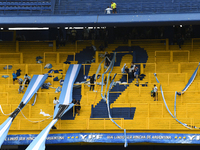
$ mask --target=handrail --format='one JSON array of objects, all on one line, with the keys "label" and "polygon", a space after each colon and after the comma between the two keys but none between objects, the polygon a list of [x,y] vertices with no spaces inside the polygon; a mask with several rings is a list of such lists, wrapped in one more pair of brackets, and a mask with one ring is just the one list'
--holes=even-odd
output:
[{"label": "handrail", "polygon": [[68,55],[73,54],[74,55],[73,60],[74,61],[75,61],[75,57],[76,53],[74,52],[44,52],[44,56],[43,57],[44,63],[46,63],[46,55],[49,54],[56,54],[56,63],[59,64],[60,62],[60,54],[67,54]]}]

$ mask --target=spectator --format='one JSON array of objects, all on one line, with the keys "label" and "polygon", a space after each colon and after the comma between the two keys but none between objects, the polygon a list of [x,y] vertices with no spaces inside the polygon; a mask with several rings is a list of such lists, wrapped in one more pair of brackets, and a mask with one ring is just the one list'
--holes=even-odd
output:
[{"label": "spectator", "polygon": [[19,87],[18,91],[19,93],[17,94],[24,93],[22,83],[22,81],[18,80],[19,84]]},{"label": "spectator", "polygon": [[88,27],[85,27],[83,31],[84,33],[84,40],[88,40],[89,36],[89,31]]},{"label": "spectator", "polygon": [[76,40],[76,36],[77,32],[73,26],[72,32],[71,30],[72,37],[72,41],[74,44]]},{"label": "spectator", "polygon": [[69,26],[66,32],[66,40],[68,41],[69,40],[71,36],[71,32],[69,28]]},{"label": "spectator", "polygon": [[111,2],[111,7],[113,11],[113,13],[117,13],[116,7],[117,9],[117,4],[115,2]]},{"label": "spectator", "polygon": [[[58,103],[59,105],[59,100],[55,97],[53,101],[54,107],[54,111],[56,106]],[[57,129],[53,124],[52,129]]]},{"label": "spectator", "polygon": [[136,65],[135,70],[135,72],[134,72],[136,79],[136,83],[138,83],[139,70],[139,69]]},{"label": "spectator", "polygon": [[91,90],[94,91],[94,85],[95,87],[94,83],[94,79],[95,81],[94,76],[90,76],[90,92]]},{"label": "spectator", "polygon": [[134,78],[135,66],[135,65],[132,61],[131,66],[131,68],[129,70],[130,74],[131,72],[132,78]]},{"label": "spectator", "polygon": [[185,44],[184,43],[184,37],[182,36],[183,37],[179,36],[181,37],[177,40],[177,44],[179,45],[179,49],[181,50],[181,45]]},{"label": "spectator", "polygon": [[76,104],[76,100],[74,98],[71,103]]},{"label": "spectator", "polygon": [[154,88],[152,88],[151,93],[151,97],[153,97],[154,93],[153,95],[154,91]]},{"label": "spectator", "polygon": [[81,101],[77,100],[75,108],[76,110],[76,112],[79,116],[80,114],[80,108],[81,110],[80,102]]},{"label": "spectator", "polygon": [[26,88],[28,83],[29,84],[31,79],[27,74],[25,74],[24,79],[24,83]]},{"label": "spectator", "polygon": [[104,13],[109,14],[111,14],[111,10],[112,10],[109,6],[106,8]]},{"label": "spectator", "polygon": [[17,76],[14,70],[12,74],[13,78],[13,84],[15,84],[15,80],[17,80]]},{"label": "spectator", "polygon": [[105,59],[106,57],[105,61],[107,67],[108,66],[110,65],[110,57],[111,57],[109,53],[107,52],[105,54]]},{"label": "spectator", "polygon": [[56,36],[56,47],[58,50],[60,43],[60,41],[58,36]]},{"label": "spectator", "polygon": [[125,73],[129,74],[129,69],[126,65],[125,69]]},{"label": "spectator", "polygon": [[53,101],[54,107],[55,110],[55,107],[58,103],[59,105],[59,100],[55,97]]},{"label": "spectator", "polygon": [[96,52],[96,47],[93,45],[91,45],[92,50],[95,52]]},{"label": "spectator", "polygon": [[99,47],[100,52],[101,51],[104,51],[105,48],[102,43]]},{"label": "spectator", "polygon": [[158,90],[156,85],[154,85],[153,92],[154,101],[158,101]]}]

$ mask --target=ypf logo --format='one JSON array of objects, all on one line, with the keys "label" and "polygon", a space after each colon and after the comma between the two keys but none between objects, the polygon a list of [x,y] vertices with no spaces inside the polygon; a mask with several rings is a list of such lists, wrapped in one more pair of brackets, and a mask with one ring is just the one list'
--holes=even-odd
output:
[{"label": "ypf logo", "polygon": [[198,135],[194,135],[192,136],[188,136],[189,140],[200,140],[200,136]]},{"label": "ypf logo", "polygon": [[87,139],[100,139],[104,136],[103,135],[97,134],[92,134],[90,135],[80,135],[82,139],[82,140]]}]

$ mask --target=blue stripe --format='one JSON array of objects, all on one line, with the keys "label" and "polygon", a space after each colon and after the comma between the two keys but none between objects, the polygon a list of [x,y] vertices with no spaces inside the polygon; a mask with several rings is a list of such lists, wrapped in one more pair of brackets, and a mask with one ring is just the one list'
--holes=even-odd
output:
[{"label": "blue stripe", "polygon": [[[183,90],[182,89],[182,94],[186,91],[194,80],[196,76],[200,63],[199,64],[194,72],[188,82]],[[179,91],[178,95],[181,95]]]},{"label": "blue stripe", "polygon": [[[31,80],[25,93],[21,101],[22,102],[24,102],[27,96],[30,92],[30,91],[35,83],[35,82],[37,79],[39,75],[34,75]],[[43,84],[48,77],[48,74],[45,74],[38,85],[37,86],[33,93],[31,95],[28,101],[25,102],[25,104],[27,104],[35,93],[36,93]]]},{"label": "blue stripe", "polygon": [[[181,122],[173,115],[169,109],[165,100],[164,95],[162,88],[162,85],[160,85],[160,89],[163,100],[163,101],[168,112],[175,120],[184,126],[189,129],[190,129],[192,128],[188,127],[188,125]],[[155,73],[154,75],[158,83],[160,83],[157,78]]]},{"label": "blue stripe", "polygon": [[176,90],[175,94],[174,107],[174,116],[176,119],[176,102],[177,92]]},{"label": "blue stripe", "polygon": [[[102,78],[101,91],[101,96],[103,100],[107,100],[105,98],[105,92],[103,95],[103,88],[104,78],[104,74],[106,74],[110,69],[111,68],[110,74],[112,71],[114,66],[114,62],[116,57],[116,52],[115,52],[110,64],[106,71],[102,74]],[[107,83],[105,91],[106,93],[106,88],[107,90],[108,83],[110,76],[108,76],[107,81]],[[105,67],[105,64],[104,65]]]},{"label": "blue stripe", "polygon": [[[1,147],[7,135],[10,128],[12,121],[7,127],[6,129],[0,138],[0,147]],[[11,121],[9,120],[13,118],[9,117],[0,127],[0,131],[3,129],[6,124],[8,124],[9,121]]]},{"label": "blue stripe", "polygon": [[[69,85],[69,81],[70,82],[73,84],[74,84],[75,81],[77,77],[81,67],[82,66],[77,64],[75,65],[70,65],[67,71],[63,85],[63,86],[59,99],[59,103],[56,107],[54,111],[54,120],[44,129],[40,133],[33,141],[28,147],[27,150],[31,150],[36,146],[40,147],[39,148],[39,150],[44,150],[45,148],[45,144],[46,138],[51,128],[57,121],[57,120],[55,118],[57,114],[59,109],[59,105],[65,104],[64,103],[67,90],[70,90],[70,94],[69,98],[70,98],[69,102],[73,101],[72,100],[72,96],[73,86],[74,85]],[[68,107],[61,116],[63,116],[67,111],[71,109],[74,105],[72,102],[71,104],[67,104],[69,105]],[[73,72],[73,68],[76,67],[78,67],[77,68],[76,72]],[[52,123],[54,121],[56,121],[56,122]],[[72,87],[71,88],[71,89],[68,88]],[[74,73],[74,77],[73,75]],[[71,77],[73,78],[70,78]]]},{"label": "blue stripe", "polygon": [[[26,102],[25,102],[23,107],[20,108],[23,109],[28,102],[29,102],[32,97],[42,85],[47,78],[48,76],[48,74],[47,74],[43,76],[40,81],[36,87],[34,91],[32,91],[31,95],[30,92],[32,88],[35,83],[35,82],[37,79],[39,75],[34,75],[30,82],[28,87],[21,101],[22,102],[24,102],[26,99]],[[13,123],[11,122],[9,126],[7,128],[4,133],[0,138],[0,144],[2,144],[2,140],[3,142],[6,137],[8,133],[11,123]],[[0,127],[0,129],[4,128],[4,127],[10,119],[12,117],[9,117]],[[30,94],[28,100],[27,98],[28,94]],[[20,104],[22,103],[20,103],[18,107],[20,107]],[[13,121],[15,119],[11,120]]]},{"label": "blue stripe", "polygon": [[[56,119],[57,120],[52,120],[47,127],[40,132],[40,133],[31,143],[26,149],[27,150],[34,150],[34,147],[38,144],[38,140],[39,141],[42,143],[37,146],[39,146],[37,150],[45,150],[45,144],[46,138],[48,134],[44,137],[43,136],[46,132],[50,133],[49,132],[51,128],[58,120]],[[54,123],[51,122],[55,121],[54,122]]]},{"label": "blue stripe", "polygon": [[[70,98],[69,103],[72,102],[72,96],[73,86],[71,86],[71,89],[68,89],[70,79],[70,75],[71,76],[74,65],[70,65],[67,71],[63,85],[61,93],[59,99],[59,103],[60,104],[56,105],[54,112],[54,114],[53,118],[56,116],[59,109],[60,108],[58,108],[61,103],[61,105],[63,104],[65,99],[66,93],[67,90],[71,90],[70,94]],[[72,80],[73,80],[72,84],[73,82],[73,85],[79,73],[81,66],[82,65],[78,65],[78,68],[75,74],[75,75]]]}]

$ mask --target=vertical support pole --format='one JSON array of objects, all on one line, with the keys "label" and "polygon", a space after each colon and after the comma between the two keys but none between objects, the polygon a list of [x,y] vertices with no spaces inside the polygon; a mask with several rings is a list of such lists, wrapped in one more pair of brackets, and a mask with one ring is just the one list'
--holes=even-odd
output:
[{"label": "vertical support pole", "polygon": [[56,52],[56,40],[53,40],[53,52]]},{"label": "vertical support pole", "polygon": [[95,45],[95,40],[92,40],[92,45],[96,46]]},{"label": "vertical support pole", "polygon": [[142,62],[140,65],[140,74],[143,74],[144,73],[144,69],[143,64]]},{"label": "vertical support pole", "polygon": [[87,64],[82,64],[83,66],[83,75],[85,75],[85,65]]},{"label": "vertical support pole", "polygon": [[14,30],[13,33],[13,42],[17,41],[16,40],[16,30]]},{"label": "vertical support pole", "polygon": [[193,50],[193,37],[191,40],[191,50]]},{"label": "vertical support pole", "polygon": [[7,70],[6,68],[7,71],[7,75],[8,73],[8,66],[10,65],[5,65],[7,66]]},{"label": "vertical support pole", "polygon": [[155,52],[155,64],[156,62],[156,50]]},{"label": "vertical support pole", "polygon": [[26,64],[25,67],[25,74],[28,74],[28,64]]},{"label": "vertical support pole", "polygon": [[81,95],[85,95],[84,83],[82,83],[81,86]]},{"label": "vertical support pole", "polygon": [[169,39],[166,39],[166,51],[170,50],[169,49]]},{"label": "vertical support pole", "polygon": [[73,60],[75,64],[75,57],[76,53],[74,51],[74,57]]},{"label": "vertical support pole", "polygon": [[169,72],[168,74],[168,87],[169,85]]},{"label": "vertical support pole", "polygon": [[149,83],[151,83],[151,73],[149,73]]},{"label": "vertical support pole", "polygon": [[139,83],[139,98],[141,95],[141,85]]},{"label": "vertical support pole", "polygon": [[46,104],[49,104],[49,94],[50,93],[46,92]]},{"label": "vertical support pole", "polygon": [[76,52],[78,52],[77,44],[78,42],[76,40],[75,44]]},{"label": "vertical support pole", "polygon": [[188,73],[185,73],[185,84],[187,84],[188,80]]},{"label": "vertical support pole", "polygon": [[65,74],[66,70],[66,64],[63,64],[63,71]]},{"label": "vertical support pole", "polygon": [[43,56],[44,63],[44,65],[46,61],[45,56],[45,51],[44,53],[44,58]]},{"label": "vertical support pole", "polygon": [[190,60],[190,51],[188,51],[188,63]]},{"label": "vertical support pole", "polygon": [[128,40],[128,46],[131,47],[131,40]]},{"label": "vertical support pole", "polygon": [[170,63],[173,63],[173,51],[170,51]]},{"label": "vertical support pole", "polygon": [[101,72],[103,75],[104,71],[104,63],[102,63],[101,66]]},{"label": "vertical support pole", "polygon": [[20,53],[20,64],[23,64],[23,53]]},{"label": "vertical support pole", "polygon": [[16,52],[19,52],[19,41],[16,41]]},{"label": "vertical support pole", "polygon": [[129,88],[126,89],[126,94],[125,103],[129,103]]},{"label": "vertical support pole", "polygon": [[56,64],[58,65],[60,61],[59,56],[60,56],[58,52],[57,55]]},{"label": "vertical support pole", "polygon": [[182,97],[182,91],[181,94],[181,106],[183,102]]},{"label": "vertical support pole", "polygon": [[178,73],[181,73],[181,65],[182,64],[178,63]]},{"label": "vertical support pole", "polygon": [[99,53],[100,52],[96,51],[95,56],[95,63],[99,63]]},{"label": "vertical support pole", "polygon": [[29,118],[31,118],[31,105],[29,103]]}]

